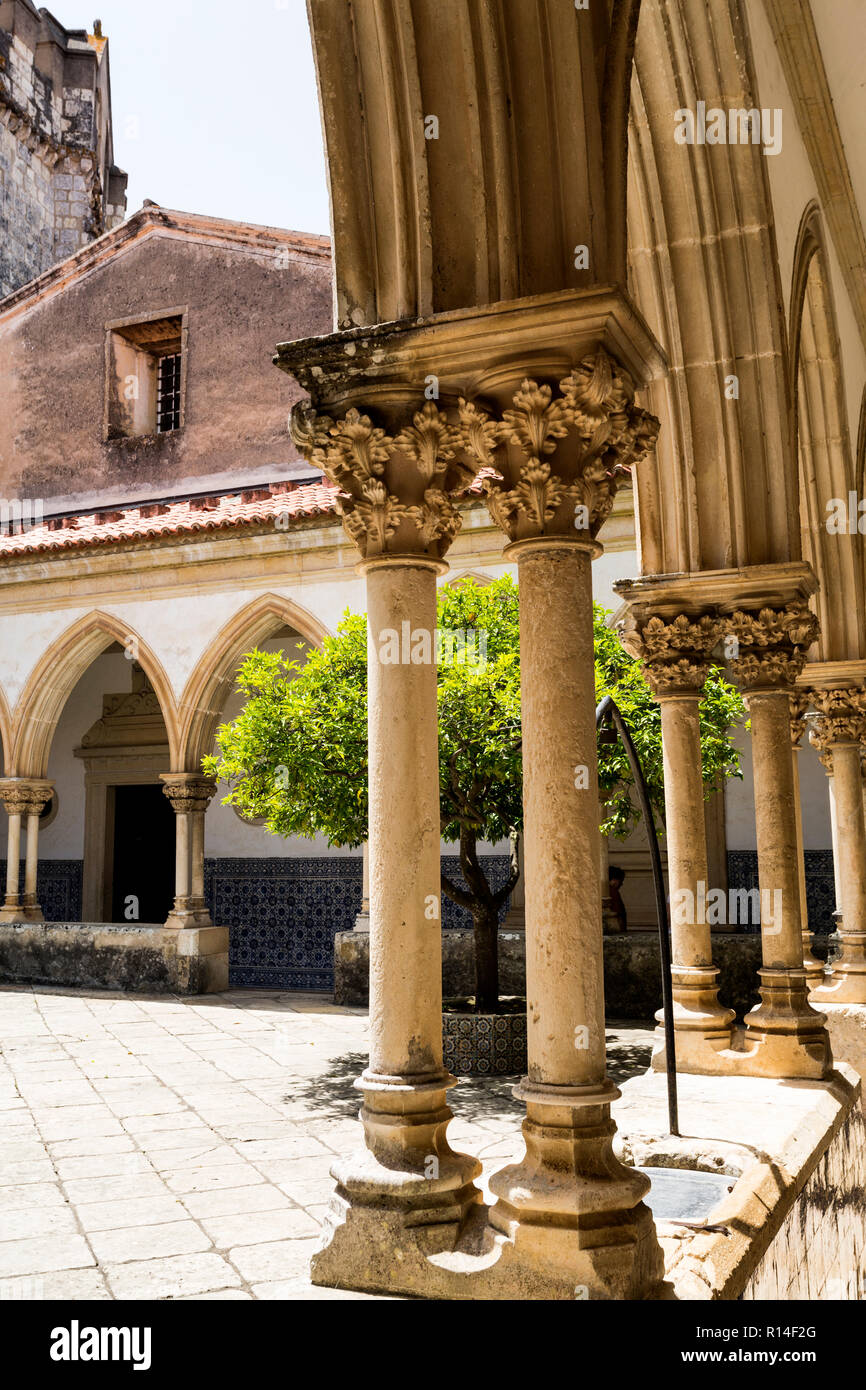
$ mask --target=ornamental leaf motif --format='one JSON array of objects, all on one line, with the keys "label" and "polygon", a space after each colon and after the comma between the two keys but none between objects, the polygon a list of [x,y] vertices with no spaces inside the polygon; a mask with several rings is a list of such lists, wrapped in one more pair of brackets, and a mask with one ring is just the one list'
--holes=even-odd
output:
[{"label": "ornamental leaf motif", "polygon": [[556,448],[556,441],[565,437],[568,431],[569,412],[565,402],[561,398],[553,399],[551,387],[526,379],[514,396],[514,407],[504,412],[503,421],[507,436],[511,442],[520,446],[531,459],[537,460],[552,454]]},{"label": "ornamental leaf motif", "polygon": [[438,475],[444,473],[460,442],[460,436],[432,401],[427,401],[422,409],[414,415],[412,425],[404,428],[394,440],[394,447],[403,451],[415,462],[425,482],[429,483]]}]

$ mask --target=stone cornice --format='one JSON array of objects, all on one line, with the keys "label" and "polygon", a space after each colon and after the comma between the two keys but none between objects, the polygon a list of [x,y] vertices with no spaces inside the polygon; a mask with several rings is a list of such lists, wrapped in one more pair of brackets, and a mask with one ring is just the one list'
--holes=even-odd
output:
[{"label": "stone cornice", "polygon": [[666,619],[682,613],[692,617],[708,614],[724,615],[740,608],[784,607],[791,603],[807,601],[818,589],[818,581],[810,565],[800,561],[788,563],[657,575],[645,575],[633,580],[619,580],[613,586],[639,622],[654,614]]},{"label": "stone cornice", "polygon": [[608,287],[583,291],[565,291],[435,315],[424,319],[387,323],[278,345],[274,361],[316,399],[319,409],[374,408],[380,397],[392,398],[396,379],[406,383],[407,400],[432,375],[437,376],[442,397],[495,396],[513,389],[526,376],[558,378],[566,375],[588,352],[600,345],[629,372],[637,387],[663,374],[667,363],[662,349],[638,312],[618,287]]}]

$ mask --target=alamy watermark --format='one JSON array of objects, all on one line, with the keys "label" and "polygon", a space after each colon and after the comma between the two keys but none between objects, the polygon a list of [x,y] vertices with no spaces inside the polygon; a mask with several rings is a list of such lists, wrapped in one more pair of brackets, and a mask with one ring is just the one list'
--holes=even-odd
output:
[{"label": "alamy watermark", "polygon": [[674,140],[681,145],[761,144],[765,156],[778,155],[782,148],[782,109],[733,108],[727,109],[707,106],[706,102],[698,100],[695,111],[683,107],[675,112]]},{"label": "alamy watermark", "polygon": [[671,919],[674,926],[700,923],[711,925],[760,925],[764,934],[775,935],[781,933],[783,920],[782,889],[730,889],[727,893],[721,888],[709,889],[703,881],[698,881],[696,893],[689,889],[679,889],[672,892],[670,898]]},{"label": "alamy watermark", "polygon": [[44,505],[42,499],[10,499],[0,498],[0,535],[18,535],[42,526],[44,519]]},{"label": "alamy watermark", "polygon": [[410,621],[404,621],[399,632],[395,629],[388,628],[381,630],[375,639],[371,633],[370,646],[377,662],[382,665],[423,665],[452,666],[459,665],[485,668],[487,663],[487,631],[483,629],[412,629]]}]

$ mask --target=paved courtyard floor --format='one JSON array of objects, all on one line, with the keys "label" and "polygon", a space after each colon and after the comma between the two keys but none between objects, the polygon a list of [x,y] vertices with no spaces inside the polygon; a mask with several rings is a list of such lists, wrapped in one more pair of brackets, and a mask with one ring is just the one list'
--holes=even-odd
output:
[{"label": "paved courtyard floor", "polygon": [[[359,1144],[358,1095],[351,1084],[367,1062],[367,1011],[333,1006],[326,997],[245,990],[189,999],[5,986],[0,1000],[0,1299],[287,1299],[364,1297],[312,1287],[307,1273],[332,1184],[328,1170],[335,1157]],[[488,1174],[523,1151],[519,1131],[522,1109],[510,1094],[513,1077],[487,1081],[465,1080],[452,1093],[451,1142],[478,1155]],[[646,1069],[652,1033],[641,1026],[621,1025],[608,1030],[610,1074],[619,1081]]]}]

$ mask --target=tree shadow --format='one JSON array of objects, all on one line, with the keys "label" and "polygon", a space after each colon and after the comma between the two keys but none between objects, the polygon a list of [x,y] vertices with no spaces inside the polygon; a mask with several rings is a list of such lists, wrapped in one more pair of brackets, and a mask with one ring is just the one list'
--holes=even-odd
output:
[{"label": "tree shadow", "polygon": [[[283,1099],[288,1104],[301,1099],[314,1106],[320,1118],[356,1119],[363,1097],[353,1084],[368,1064],[366,1052],[350,1051],[337,1058],[330,1059],[322,1071],[313,1075],[298,1076]],[[512,1095],[512,1089],[520,1080],[519,1075],[486,1077],[460,1077],[458,1086],[449,1091],[449,1103],[456,1117],[471,1122],[500,1117],[522,1117],[524,1106]],[[623,1028],[619,1026],[616,1039],[607,1038],[607,1075],[618,1084],[647,1070],[653,1046],[648,1039],[633,1040],[622,1036]]]}]

